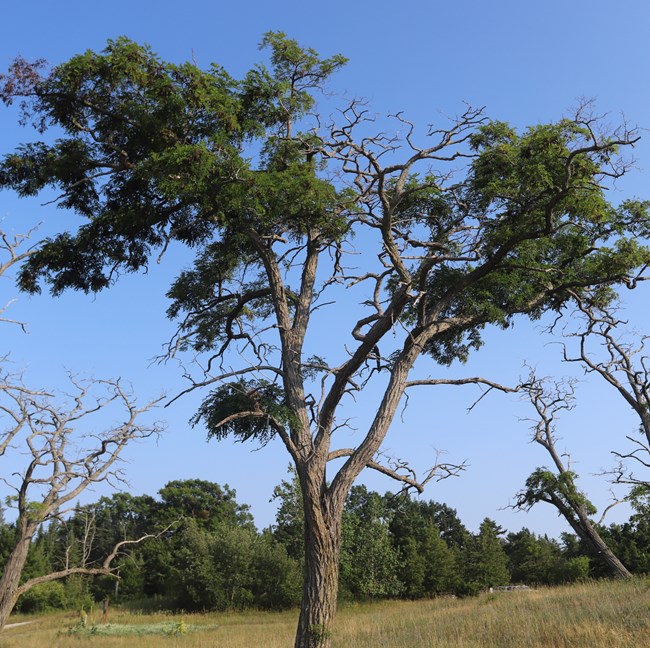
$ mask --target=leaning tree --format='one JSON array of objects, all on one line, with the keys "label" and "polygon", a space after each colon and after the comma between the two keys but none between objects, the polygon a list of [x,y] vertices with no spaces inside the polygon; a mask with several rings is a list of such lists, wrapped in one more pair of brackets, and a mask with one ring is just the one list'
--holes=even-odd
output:
[{"label": "leaning tree", "polygon": [[[155,405],[156,400],[139,407],[131,393],[120,381],[102,380],[83,380],[70,376],[71,390],[66,396],[28,387],[19,375],[11,374],[9,358],[0,358],[0,480],[11,493],[5,502],[16,511],[15,532],[11,550],[0,575],[0,632],[19,597],[37,585],[76,574],[116,576],[111,562],[128,547],[152,536],[148,533],[136,540],[123,538],[96,563],[85,560],[92,549],[91,534],[86,534],[81,551],[82,561],[70,560],[70,546],[60,569],[22,581],[23,571],[33,539],[39,530],[52,521],[61,519],[85,490],[97,484],[121,479],[120,455],[128,443],[160,432],[159,424],[141,424],[141,416]],[[12,235],[0,230],[0,279],[6,279],[9,269],[34,254],[36,247],[26,248],[27,235]],[[122,421],[100,432],[94,431],[95,421],[105,412],[122,417]],[[2,316],[0,323],[17,324],[25,330],[25,323]],[[7,310],[5,306],[0,309],[0,316]]]},{"label": "leaning tree", "polygon": [[[121,273],[142,270],[173,242],[187,244],[195,253],[194,267],[182,271],[169,290],[169,313],[179,324],[167,353],[204,353],[203,373],[195,374],[190,389],[206,389],[206,396],[195,417],[213,438],[280,439],[294,463],[302,492],[305,526],[305,573],[296,647],[329,646],[336,603],[342,513],[348,492],[363,468],[372,467],[418,489],[441,472],[436,466],[420,480],[402,463],[382,462],[380,450],[401,401],[412,387],[455,382],[428,372],[464,358],[481,343],[481,330],[490,324],[506,328],[517,315],[534,318],[561,307],[575,295],[592,304],[607,303],[618,284],[633,287],[650,254],[640,241],[648,232],[647,204],[631,200],[615,207],[605,198],[605,187],[629,168],[619,154],[638,140],[634,130],[603,132],[584,106],[569,118],[519,131],[470,107],[441,127],[431,127],[420,136],[401,113],[393,117],[397,135],[377,131],[367,108],[353,100],[330,118],[313,114],[316,94],[344,60],[341,56],[324,59],[279,33],[267,33],[262,44],[270,50],[270,67],[258,66],[236,81],[221,68],[162,62],[151,50],[124,39],[110,42],[102,53],[89,51],[51,69],[18,58],[2,81],[2,99],[21,103],[23,120],[45,134],[53,127],[57,138],[29,143],[6,155],[0,166],[0,185],[26,197],[54,187],[59,206],[76,212],[84,221],[76,231],[49,238],[21,269],[20,286],[34,293],[44,281],[56,295],[69,288],[92,292],[109,287]],[[373,416],[353,437],[348,430],[349,402],[360,392],[378,396]],[[430,360],[413,374],[421,355]]]},{"label": "leaning tree", "polygon": [[553,506],[583,542],[594,559],[603,562],[614,577],[621,578],[631,578],[631,573],[603,539],[599,531],[599,526],[612,505],[607,507],[599,522],[592,519],[597,510],[585,494],[577,485],[577,475],[572,469],[569,458],[557,449],[556,422],[560,413],[573,408],[574,402],[573,384],[571,382],[550,384],[549,380],[538,379],[533,376],[524,388],[535,411],[532,428],[533,440],[547,451],[553,466],[536,468],[526,481],[525,488],[518,492],[513,507],[523,510],[529,510],[537,503],[544,502]]},{"label": "leaning tree", "polygon": [[[570,381],[552,383],[549,379],[537,379],[532,372],[529,381],[520,387],[527,395],[536,413],[533,422],[533,440],[544,448],[552,461],[552,468],[537,468],[526,481],[526,488],[517,494],[514,507],[528,510],[538,502],[545,502],[554,506],[585,544],[594,558],[605,563],[613,575],[620,578],[631,577],[629,571],[602,538],[599,529],[607,513],[613,506],[642,497],[650,491],[650,481],[647,472],[650,467],[650,360],[645,349],[647,336],[626,331],[628,323],[620,318],[616,305],[592,304],[575,294],[575,310],[569,312],[570,325],[565,326],[564,338],[577,340],[576,350],[571,350],[568,342],[563,345],[563,362],[576,364],[589,376],[598,376],[631,407],[639,422],[638,435],[625,434],[631,449],[615,448],[611,452],[617,459],[617,466],[608,472],[614,483],[632,486],[631,492],[622,499],[616,499],[605,509],[598,523],[591,518],[597,511],[586,495],[577,487],[575,474],[565,453],[558,452],[555,428],[559,414],[574,407],[574,384]],[[557,320],[553,327],[560,327]]]}]

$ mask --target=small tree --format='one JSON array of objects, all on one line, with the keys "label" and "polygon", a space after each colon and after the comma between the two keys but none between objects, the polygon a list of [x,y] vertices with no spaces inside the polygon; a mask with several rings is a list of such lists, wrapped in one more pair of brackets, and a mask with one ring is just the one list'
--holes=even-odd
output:
[{"label": "small tree", "polygon": [[463,588],[470,594],[475,594],[482,589],[509,584],[510,579],[507,556],[500,536],[505,532],[493,521],[486,517],[480,525],[479,533],[471,538],[462,555]]},{"label": "small tree", "polygon": [[[395,116],[399,136],[376,131],[365,107],[355,100],[340,112],[334,124],[312,114],[316,94],[344,60],[340,55],[326,59],[279,33],[267,33],[262,44],[270,50],[270,69],[259,65],[237,82],[216,65],[204,72],[192,64],[172,65],[127,39],[110,42],[103,53],[87,52],[43,74],[41,65],[18,59],[2,80],[0,96],[5,102],[22,101],[25,120],[43,132],[56,125],[58,140],[26,144],[0,162],[0,186],[33,196],[46,187],[56,187],[58,203],[88,220],[76,233],[60,235],[46,242],[24,265],[19,284],[34,293],[43,278],[56,294],[69,287],[94,292],[110,286],[120,272],[146,268],[152,254],[176,240],[197,250],[194,268],[182,272],[170,290],[170,315],[179,321],[178,335],[170,342],[169,355],[186,350],[207,353],[206,370],[189,388],[212,387],[193,421],[205,424],[212,439],[281,440],[296,467],[304,508],[305,574],[296,648],[329,646],[336,605],[342,517],[347,495],[361,471],[370,466],[418,490],[442,471],[438,464],[420,479],[402,463],[382,463],[380,449],[407,389],[456,381],[411,373],[422,354],[431,357],[439,367],[464,358],[481,343],[481,330],[489,324],[507,328],[516,314],[536,318],[578,296],[592,303],[606,303],[620,283],[632,287],[650,255],[638,239],[648,233],[647,205],[632,200],[616,207],[606,200],[604,186],[629,168],[618,154],[639,139],[633,130],[603,131],[584,105],[571,117],[520,132],[470,107],[441,127],[430,127],[418,142],[415,127],[400,114]],[[351,447],[339,440],[348,420],[345,408],[355,394],[377,386],[376,412]],[[319,344],[314,328],[319,319],[330,329],[336,321],[339,345]],[[327,311],[347,291],[358,306],[348,313]]]},{"label": "small tree", "polygon": [[[6,501],[17,509],[14,536],[11,540],[0,581],[0,632],[20,596],[37,585],[75,574],[112,574],[111,563],[125,546],[141,540],[121,540],[106,553],[101,564],[89,565],[85,561],[91,549],[90,535],[86,535],[80,563],[72,563],[68,551],[63,568],[36,575],[20,583],[30,547],[37,531],[49,522],[58,519],[86,488],[96,483],[120,478],[118,459],[126,444],[136,439],[158,433],[159,425],[143,426],[136,420],[155,405],[155,401],[138,408],[133,397],[118,381],[83,381],[70,377],[73,393],[67,397],[71,402],[66,405],[46,391],[29,389],[19,378],[8,373],[4,367],[0,365],[0,459],[4,459],[6,468],[0,480],[15,492]],[[0,279],[14,265],[29,257],[36,250],[19,251],[27,236],[12,237],[0,231],[0,251],[5,255],[0,260]],[[84,434],[78,431],[90,419],[106,410],[113,413],[116,405],[126,412],[123,422],[100,434]],[[0,322],[19,324],[24,329],[24,323],[2,317]]]}]

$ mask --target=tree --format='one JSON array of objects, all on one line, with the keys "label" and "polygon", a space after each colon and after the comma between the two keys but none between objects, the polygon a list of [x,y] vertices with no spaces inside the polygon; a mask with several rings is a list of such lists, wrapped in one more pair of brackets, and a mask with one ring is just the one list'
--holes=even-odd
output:
[{"label": "tree", "polygon": [[[579,331],[569,334],[579,340],[579,352],[573,355],[564,347],[564,361],[572,363],[578,363],[587,374],[593,374],[603,379],[632,408],[639,421],[639,436],[625,435],[633,447],[630,451],[616,450],[611,451],[620,461],[614,473],[614,483],[631,485],[633,489],[639,487],[643,493],[650,487],[650,477],[646,474],[650,466],[650,359],[645,352],[646,335],[625,333],[624,328],[627,323],[618,317],[615,308],[602,305],[598,307],[577,299],[577,313],[582,316],[584,326]],[[593,352],[593,344],[600,346],[600,353]],[[643,471],[640,477],[633,468],[639,468]]]},{"label": "tree", "polygon": [[[36,586],[74,574],[112,574],[111,563],[123,547],[141,541],[122,539],[107,552],[99,564],[71,563],[67,551],[65,563],[57,569],[40,569],[21,584],[24,569],[30,557],[29,549],[37,532],[64,513],[66,505],[71,504],[85,489],[94,484],[120,478],[121,472],[117,464],[122,451],[129,441],[159,433],[159,424],[141,425],[137,420],[155,405],[155,401],[138,408],[134,398],[119,381],[81,380],[69,376],[73,392],[67,396],[68,402],[47,392],[28,388],[19,377],[9,373],[0,365],[0,456],[8,467],[2,480],[15,494],[7,498],[7,502],[16,507],[17,515],[0,582],[0,631],[20,596]],[[27,236],[12,237],[0,232],[0,276],[35,252],[35,248],[19,251]],[[124,421],[99,434],[77,431],[98,414],[107,411],[117,414],[122,408]],[[25,328],[23,323],[0,317],[0,322],[16,323]],[[86,558],[91,544],[86,543],[81,554]]]},{"label": "tree", "polygon": [[[605,133],[584,105],[571,117],[520,132],[470,107],[440,128],[430,127],[419,143],[415,127],[400,114],[393,117],[402,135],[372,134],[373,119],[357,100],[342,108],[334,124],[313,114],[316,93],[345,61],[340,55],[325,59],[282,34],[270,32],[261,42],[270,52],[270,68],[259,65],[238,82],[216,65],[204,72],[192,64],[165,64],[149,49],[125,39],[110,41],[103,53],[87,52],[51,69],[18,58],[2,80],[0,95],[6,103],[22,101],[23,118],[43,132],[55,125],[58,140],[29,143],[6,155],[0,166],[0,185],[27,196],[55,186],[59,204],[88,220],[75,232],[52,237],[22,265],[20,287],[36,293],[44,280],[56,295],[69,287],[90,292],[108,288],[120,273],[146,269],[153,254],[175,240],[196,250],[195,267],[182,272],[169,290],[169,315],[179,320],[178,334],[169,343],[169,355],[190,351],[207,354],[205,374],[196,376],[189,389],[211,388],[193,420],[206,426],[211,439],[282,440],[300,480],[304,511],[305,575],[296,647],[329,646],[336,603],[343,509],[349,492],[360,472],[370,466],[415,489],[455,468],[436,465],[420,479],[402,462],[383,462],[379,453],[400,403],[409,389],[423,385],[489,383],[477,378],[458,381],[428,376],[426,366],[413,375],[417,359],[429,355],[440,368],[465,357],[481,344],[481,330],[489,325],[507,328],[516,315],[537,318],[577,297],[592,303],[607,303],[618,284],[633,287],[650,254],[639,241],[648,231],[648,204],[632,200],[615,207],[606,200],[605,186],[629,168],[619,155],[639,139],[627,128]],[[346,406],[359,391],[377,394],[376,413],[351,446],[340,445],[347,422]],[[347,292],[359,306],[348,322],[341,311],[336,316],[337,347],[317,344],[318,320],[334,323],[327,306]]]},{"label": "tree", "polygon": [[[125,446],[134,440],[158,433],[158,424],[142,425],[136,421],[155,404],[153,402],[138,408],[133,398],[118,381],[82,381],[70,378],[74,391],[71,404],[60,403],[53,395],[28,389],[20,382],[2,374],[0,378],[0,457],[11,460],[11,473],[2,479],[15,493],[7,499],[17,509],[16,536],[0,581],[0,630],[21,595],[38,584],[62,578],[72,574],[112,574],[111,563],[123,547],[143,540],[121,540],[99,564],[72,564],[67,561],[61,569],[36,576],[20,584],[21,577],[32,541],[40,527],[64,514],[67,508],[86,488],[95,484],[120,478],[118,459]],[[115,407],[124,409],[124,421],[101,433],[85,434],[78,430],[93,420],[93,415]],[[86,558],[92,545],[88,536],[81,553]]]},{"label": "tree", "polygon": [[508,557],[511,579],[514,583],[551,585],[566,582],[566,561],[563,557],[561,547],[557,542],[546,537],[537,536],[525,527],[521,531],[507,534],[505,550]]},{"label": "tree", "polygon": [[342,523],[342,546],[340,563],[341,573],[341,589],[361,599],[394,597],[402,593],[398,576],[398,555],[391,541],[385,501],[378,493],[370,491],[364,486],[353,486],[348,497]]},{"label": "tree", "polygon": [[406,495],[390,497],[386,494],[386,504],[390,511],[390,531],[395,545],[400,555],[399,576],[407,597],[416,598],[446,593],[455,593],[461,585],[459,576],[462,551],[471,539],[471,535],[459,519],[455,511],[446,505],[431,501],[427,502],[413,499]]},{"label": "tree", "polygon": [[528,388],[528,394],[536,412],[537,420],[533,426],[534,440],[546,450],[553,462],[552,470],[546,467],[538,468],[528,477],[525,489],[517,494],[515,507],[528,510],[538,502],[545,502],[555,507],[585,544],[594,558],[605,562],[613,575],[620,578],[629,578],[631,574],[599,534],[598,525],[591,518],[597,511],[584,492],[579,489],[576,484],[577,475],[567,465],[556,448],[555,423],[558,413],[573,406],[573,392],[571,386],[567,392],[558,385],[545,388],[543,381],[531,379]]},{"label": "tree", "polygon": [[589,519],[597,512],[585,494],[577,489],[575,482],[577,476],[565,463],[555,447],[555,419],[560,411],[572,408],[574,403],[573,385],[563,388],[558,384],[546,388],[543,381],[531,378],[528,387],[529,397],[536,410],[538,419],[534,427],[534,440],[548,452],[553,462],[554,470],[538,469],[527,479],[526,490],[518,494],[517,506],[528,508],[538,501],[545,501],[554,505],[582,540],[593,558],[606,564],[611,573],[618,577],[627,578],[630,572],[603,536],[601,525],[605,515],[611,507],[646,491],[648,487],[648,475],[634,471],[639,467],[646,472],[650,464],[650,371],[647,357],[644,352],[646,336],[625,334],[624,327],[627,323],[616,316],[616,308],[608,304],[593,304],[576,295],[571,321],[580,323],[564,333],[566,337],[578,339],[578,351],[573,353],[563,345],[563,360],[568,363],[578,363],[587,374],[599,376],[630,406],[639,419],[639,436],[625,435],[632,446],[631,451],[615,450],[611,451],[618,459],[618,466],[612,471],[614,483],[630,485],[633,489],[627,498],[617,500],[606,509],[598,524]]},{"label": "tree", "polygon": [[304,556],[304,518],[300,483],[294,471],[290,468],[291,481],[284,480],[274,489],[271,501],[278,501],[278,509],[276,515],[276,523],[273,527],[273,535],[276,540],[285,547],[289,556],[297,560],[302,560]]},{"label": "tree", "polygon": [[472,537],[463,555],[463,585],[467,593],[475,594],[480,590],[495,586],[506,585],[510,579],[507,556],[502,542],[499,537],[504,531],[493,521],[487,518],[480,525],[479,534]]},{"label": "tree", "polygon": [[161,515],[169,522],[181,520],[194,519],[201,528],[212,528],[223,523],[233,526],[253,526],[253,522],[248,505],[238,504],[236,500],[236,492],[226,484],[223,488],[217,483],[196,479],[170,481],[158,491],[161,499],[160,510]]}]

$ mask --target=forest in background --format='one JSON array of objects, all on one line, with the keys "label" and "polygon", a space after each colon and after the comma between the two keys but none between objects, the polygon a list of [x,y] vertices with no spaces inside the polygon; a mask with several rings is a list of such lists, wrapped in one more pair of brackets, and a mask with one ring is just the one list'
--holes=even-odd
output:
[{"label": "forest in background", "polygon": [[[21,597],[16,608],[19,612],[40,612],[52,609],[90,609],[106,598],[134,609],[203,610],[283,609],[299,605],[301,595],[303,526],[299,489],[295,481],[284,481],[273,492],[278,508],[275,525],[258,532],[247,505],[237,502],[235,490],[204,480],[170,481],[156,496],[135,496],[122,492],[76,508],[69,520],[54,521],[40,531],[31,548],[22,581],[63,568],[71,562],[88,566],[100,562],[120,540],[166,529],[160,535],[122,553],[113,564],[119,579],[78,575],[37,585]],[[509,533],[487,517],[476,534],[468,531],[456,511],[444,504],[391,493],[383,495],[356,485],[348,497],[344,517],[339,594],[342,601],[426,598],[443,595],[472,595],[489,588],[511,584],[552,585],[608,576],[607,566],[594,557],[576,536],[566,533],[558,540],[523,529]],[[601,535],[633,574],[650,572],[650,520],[646,502],[639,500],[628,522],[599,528]],[[4,521],[0,527],[0,562],[4,563],[14,544],[15,527]]]}]

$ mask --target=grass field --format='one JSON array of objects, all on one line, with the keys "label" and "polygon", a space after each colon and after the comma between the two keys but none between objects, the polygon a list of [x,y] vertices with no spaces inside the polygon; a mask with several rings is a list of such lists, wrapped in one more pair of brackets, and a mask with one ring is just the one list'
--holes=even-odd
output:
[{"label": "grass field", "polygon": [[[567,647],[576,648],[641,648],[650,645],[650,579],[636,579],[630,582],[599,582],[557,588],[487,594],[471,599],[439,599],[415,602],[385,602],[373,604],[341,606],[333,633],[333,644],[338,648],[384,647],[389,648],[468,648],[472,647],[517,648]],[[42,617],[13,617],[9,622],[34,621],[30,624],[6,629],[0,636],[0,646],[8,648],[62,648],[90,646],[94,648],[176,648],[284,648],[292,646],[297,612],[183,615],[140,615],[112,609],[109,627],[101,626],[93,633],[92,615],[85,630],[73,630],[79,624],[76,614],[54,614]]]}]

